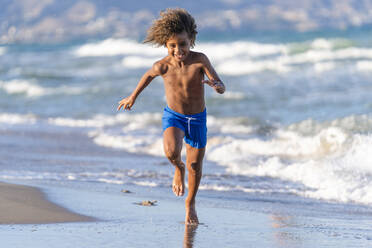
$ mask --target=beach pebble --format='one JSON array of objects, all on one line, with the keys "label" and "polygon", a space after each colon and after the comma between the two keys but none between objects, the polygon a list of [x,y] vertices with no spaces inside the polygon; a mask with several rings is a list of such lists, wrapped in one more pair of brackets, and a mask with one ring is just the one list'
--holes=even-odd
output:
[{"label": "beach pebble", "polygon": [[154,200],[156,201],[145,200],[147,201],[138,202],[140,203],[134,203],[136,204],[144,206],[156,206],[156,204],[154,204],[158,201]]}]

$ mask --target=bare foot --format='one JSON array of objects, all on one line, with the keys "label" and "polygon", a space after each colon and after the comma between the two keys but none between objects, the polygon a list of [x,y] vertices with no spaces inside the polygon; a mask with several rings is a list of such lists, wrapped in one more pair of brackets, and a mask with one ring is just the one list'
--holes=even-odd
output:
[{"label": "bare foot", "polygon": [[184,194],[184,190],[185,186],[184,181],[185,170],[184,165],[180,166],[175,166],[175,171],[172,185],[172,189],[175,195],[178,196],[183,196]]},{"label": "bare foot", "polygon": [[191,206],[186,206],[186,213],[185,224],[188,225],[195,225],[199,224],[198,218],[197,215],[195,208],[195,205],[189,205]]}]

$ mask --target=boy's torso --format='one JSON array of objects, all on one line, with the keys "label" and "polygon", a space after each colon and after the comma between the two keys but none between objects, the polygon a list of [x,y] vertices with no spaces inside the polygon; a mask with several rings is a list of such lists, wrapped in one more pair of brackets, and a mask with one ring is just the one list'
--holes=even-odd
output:
[{"label": "boy's torso", "polygon": [[202,82],[204,75],[203,66],[198,53],[190,51],[189,57],[182,66],[176,65],[170,60],[168,56],[160,61],[165,64],[167,68],[166,72],[162,76],[164,81],[167,103],[170,108],[180,113],[189,115],[190,114],[196,114],[201,112],[205,109],[204,94],[204,86]]}]

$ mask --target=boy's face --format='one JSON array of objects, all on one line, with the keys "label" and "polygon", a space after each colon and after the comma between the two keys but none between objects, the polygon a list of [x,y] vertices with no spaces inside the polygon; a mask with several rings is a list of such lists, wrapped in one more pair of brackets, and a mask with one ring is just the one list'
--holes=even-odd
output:
[{"label": "boy's face", "polygon": [[190,52],[190,43],[191,43],[190,39],[185,31],[181,32],[183,33],[176,34],[167,40],[166,46],[168,50],[168,55],[175,59],[178,62],[184,61],[186,59]]}]

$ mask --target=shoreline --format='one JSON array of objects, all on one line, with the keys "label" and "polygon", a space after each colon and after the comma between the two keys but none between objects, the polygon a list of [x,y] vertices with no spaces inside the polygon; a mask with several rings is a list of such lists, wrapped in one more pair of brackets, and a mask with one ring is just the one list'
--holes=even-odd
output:
[{"label": "shoreline", "polygon": [[[369,247],[371,234],[370,219],[365,217],[354,219],[332,216],[298,215],[296,209],[282,214],[276,203],[275,211],[268,211],[269,207],[262,202],[256,205],[257,209],[266,209],[266,211],[255,211],[251,209],[235,207],[235,203],[223,198],[206,198],[200,195],[197,208],[200,225],[188,226],[183,223],[184,217],[184,199],[173,196],[169,189],[163,189],[159,190],[127,185],[111,185],[110,190],[105,190],[105,186],[97,184],[93,187],[78,187],[42,184],[36,184],[37,188],[0,183],[0,204],[3,204],[3,192],[9,189],[12,197],[19,190],[33,193],[25,195],[29,198],[34,196],[35,191],[45,199],[45,195],[42,191],[46,192],[49,199],[63,206],[67,206],[74,211],[92,216],[101,221],[74,222],[68,223],[57,223],[55,219],[47,224],[21,225],[0,225],[0,233],[2,237],[2,247],[23,247],[25,243],[32,248],[50,247],[50,243],[57,248],[73,248],[82,243],[87,247],[141,247],[146,246],[165,247],[183,247],[190,248],[214,246],[215,247],[313,247],[314,241],[322,247],[342,244],[342,247]],[[137,203],[144,200],[157,200],[156,205],[146,206]],[[124,186],[133,193],[127,194],[121,191]],[[79,218],[73,221],[83,221]]]},{"label": "shoreline", "polygon": [[55,223],[78,222],[89,222],[94,220],[94,218],[78,214],[71,211],[48,200],[45,194],[40,189],[33,187],[0,182],[0,225],[5,224],[48,224]]}]

